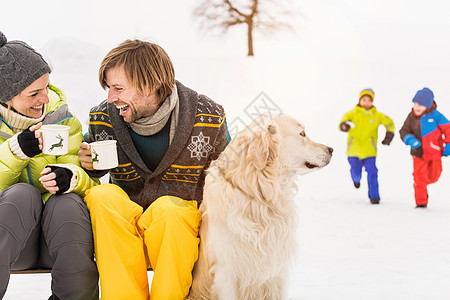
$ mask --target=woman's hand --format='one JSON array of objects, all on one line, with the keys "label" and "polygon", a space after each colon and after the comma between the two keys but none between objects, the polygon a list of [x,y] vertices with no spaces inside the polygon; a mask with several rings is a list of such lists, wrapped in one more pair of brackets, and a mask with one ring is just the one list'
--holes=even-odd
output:
[{"label": "woman's hand", "polygon": [[61,194],[65,192],[69,189],[71,180],[73,175],[72,171],[68,169],[62,167],[52,166],[46,166],[40,174],[44,175],[38,179],[44,187],[46,189],[52,194],[57,194],[57,195]]},{"label": "woman's hand", "polygon": [[18,135],[17,138],[18,143],[23,153],[30,158],[42,153],[43,145],[41,136],[41,132],[36,131],[41,128],[42,124],[41,122],[37,124],[30,127]]}]

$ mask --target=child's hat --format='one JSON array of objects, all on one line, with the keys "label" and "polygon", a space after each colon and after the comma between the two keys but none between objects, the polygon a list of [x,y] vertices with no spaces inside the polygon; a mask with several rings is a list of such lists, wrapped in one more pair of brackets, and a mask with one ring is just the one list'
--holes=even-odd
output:
[{"label": "child's hat", "polygon": [[373,102],[374,98],[374,91],[370,88],[366,88],[368,89],[364,89],[360,92],[359,99],[360,99],[365,95],[367,95],[371,97]]},{"label": "child's hat", "polygon": [[417,103],[426,107],[429,108],[433,105],[434,99],[434,95],[432,91],[431,90],[427,88],[423,88],[423,89],[418,91],[412,100],[412,102]]},{"label": "child's hat", "polygon": [[7,102],[13,98],[32,83],[43,75],[52,71],[41,55],[28,45],[21,41],[10,41],[8,42],[4,34],[0,30],[0,102],[3,103]]}]

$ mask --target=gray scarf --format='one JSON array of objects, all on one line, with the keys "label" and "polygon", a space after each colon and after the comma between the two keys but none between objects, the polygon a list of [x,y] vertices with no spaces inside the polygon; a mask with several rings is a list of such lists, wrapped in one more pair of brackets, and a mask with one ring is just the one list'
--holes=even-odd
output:
[{"label": "gray scarf", "polygon": [[173,112],[173,116],[171,121],[170,130],[170,142],[172,141],[173,135],[175,131],[176,126],[178,117],[178,107],[179,99],[177,91],[177,87],[175,86],[170,96],[167,97],[157,111],[152,116],[141,118],[132,123],[129,124],[133,131],[140,135],[147,136],[153,135],[160,131],[166,124],[168,120]]}]

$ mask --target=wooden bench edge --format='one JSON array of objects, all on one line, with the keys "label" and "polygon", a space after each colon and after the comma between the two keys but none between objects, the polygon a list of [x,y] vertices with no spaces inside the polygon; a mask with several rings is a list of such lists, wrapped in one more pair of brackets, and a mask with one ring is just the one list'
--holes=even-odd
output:
[{"label": "wooden bench edge", "polygon": [[[40,274],[51,273],[51,269],[34,269],[30,270],[11,270],[11,274]],[[153,271],[152,268],[148,268],[147,271]]]}]

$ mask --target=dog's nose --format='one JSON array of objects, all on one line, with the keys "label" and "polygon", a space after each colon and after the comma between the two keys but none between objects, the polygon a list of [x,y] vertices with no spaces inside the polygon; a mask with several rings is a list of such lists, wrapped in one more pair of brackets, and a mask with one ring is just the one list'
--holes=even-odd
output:
[{"label": "dog's nose", "polygon": [[329,147],[328,146],[328,150],[330,154],[332,154],[334,150],[333,148]]}]

